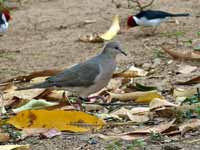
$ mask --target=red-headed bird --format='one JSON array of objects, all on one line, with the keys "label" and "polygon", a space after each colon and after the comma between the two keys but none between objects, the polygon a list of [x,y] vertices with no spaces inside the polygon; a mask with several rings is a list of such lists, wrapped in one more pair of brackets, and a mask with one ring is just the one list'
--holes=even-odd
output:
[{"label": "red-headed bird", "polygon": [[1,11],[0,14],[0,33],[6,32],[8,28],[9,24],[8,23],[11,18],[9,10],[5,9]]},{"label": "red-headed bird", "polygon": [[127,29],[132,28],[130,27],[142,26],[146,26],[155,27],[159,25],[163,22],[166,21],[167,18],[172,17],[182,17],[189,16],[189,14],[188,13],[184,13],[176,14],[166,12],[157,10],[144,10],[133,16],[129,16],[127,22]]}]

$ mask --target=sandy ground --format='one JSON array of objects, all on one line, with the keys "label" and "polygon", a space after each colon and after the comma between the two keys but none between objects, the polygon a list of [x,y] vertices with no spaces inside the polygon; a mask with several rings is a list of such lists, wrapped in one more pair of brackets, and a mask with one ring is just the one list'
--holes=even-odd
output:
[{"label": "sandy ground", "polygon": [[[127,9],[127,1],[114,0],[122,6],[116,9],[116,4],[111,2],[111,0],[30,0],[18,9],[12,11],[12,19],[10,23],[9,30],[3,37],[0,37],[0,80],[5,80],[20,75],[24,75],[34,71],[38,71],[48,69],[61,69],[73,64],[80,62],[97,53],[102,49],[103,43],[84,43],[77,41],[79,36],[94,32],[104,32],[109,28],[112,18],[115,14],[120,14],[121,24],[125,24],[124,20],[126,19],[128,15],[135,14],[137,9]],[[177,25],[172,18],[172,23],[163,23],[158,29],[158,34],[151,36],[145,36],[139,27],[132,29],[127,33],[121,33],[115,39],[120,41],[128,55],[127,57],[122,56],[118,57],[118,68],[126,68],[134,64],[137,66],[147,69],[154,64],[155,71],[154,78],[148,78],[148,77],[137,79],[140,83],[157,86],[162,89],[164,89],[171,86],[170,82],[184,80],[200,74],[199,62],[190,61],[184,62],[178,61],[168,62],[171,60],[169,56],[161,51],[160,46],[164,41],[172,44],[176,44],[175,37],[169,37],[161,33],[171,33],[179,31],[186,32],[184,36],[179,37],[179,44],[176,49],[185,50],[190,50],[200,42],[197,32],[200,30],[200,0],[178,0],[174,1],[160,0],[156,0],[152,8],[159,9],[171,12],[186,12],[191,13],[191,17],[183,18],[176,18],[179,22]],[[107,143],[97,138],[97,144],[91,146],[88,142],[91,135],[70,135],[66,134],[52,139],[46,139],[40,140],[31,138],[21,142],[24,143],[30,143],[33,150],[42,150],[91,149],[103,149]],[[181,64],[185,64],[197,66],[197,70],[189,74],[177,74],[177,70]],[[200,149],[199,145],[190,145],[184,144],[185,149]],[[85,25],[82,23],[86,20],[96,20],[95,23]],[[162,146],[150,146],[146,149],[162,149]],[[184,43],[181,41],[187,41],[193,39],[193,44]]]}]

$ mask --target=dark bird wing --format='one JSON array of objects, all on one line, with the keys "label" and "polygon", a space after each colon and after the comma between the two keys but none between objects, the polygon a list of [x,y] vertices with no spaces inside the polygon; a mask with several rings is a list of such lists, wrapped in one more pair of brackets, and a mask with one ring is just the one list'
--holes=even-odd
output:
[{"label": "dark bird wing", "polygon": [[4,14],[0,13],[0,26],[3,24],[5,24],[5,21],[2,19],[2,15]]}]

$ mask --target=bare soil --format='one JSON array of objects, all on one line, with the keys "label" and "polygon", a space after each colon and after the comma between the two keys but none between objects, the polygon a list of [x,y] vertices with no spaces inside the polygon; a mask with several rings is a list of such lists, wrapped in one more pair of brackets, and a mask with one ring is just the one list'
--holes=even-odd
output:
[{"label": "bare soil", "polygon": [[[77,41],[79,36],[94,32],[105,32],[111,25],[112,18],[115,14],[119,14],[123,25],[125,19],[130,15],[135,14],[138,10],[134,8],[128,9],[126,0],[123,1],[117,0],[113,4],[111,0],[29,0],[17,9],[12,11],[12,19],[10,22],[9,30],[4,36],[0,37],[0,80],[4,80],[21,75],[27,74],[31,72],[49,69],[61,69],[84,60],[96,54],[102,49],[103,43],[84,43]],[[197,32],[200,31],[200,0],[178,0],[174,1],[160,0],[156,0],[152,7],[154,9],[158,9],[176,13],[188,12],[192,15],[189,17],[176,18],[178,25],[172,18],[170,22],[164,23],[159,27],[156,35],[150,36],[146,36],[140,27],[132,29],[127,33],[122,33],[117,36],[116,40],[120,41],[128,55],[127,57],[122,56],[118,57],[118,68],[123,69],[134,64],[148,70],[152,65],[155,71],[152,78],[147,77],[134,79],[142,84],[148,85],[157,86],[161,89],[169,89],[173,86],[170,84],[179,81],[183,81],[200,74],[200,63],[196,61],[171,61],[171,57],[169,56],[160,49],[160,45],[165,42],[175,45],[177,50],[191,50],[200,43],[200,37],[198,37]],[[50,139],[29,138],[20,142],[22,144],[29,143],[32,150],[64,150],[69,149],[73,150],[82,149],[104,149],[112,141],[104,141],[100,139],[92,137],[92,134],[77,135],[64,133],[63,135]],[[186,139],[177,136],[177,140],[173,141],[174,145],[186,150],[200,150],[200,144],[187,144],[181,141]],[[184,64],[192,65],[198,67],[196,71],[188,74],[177,74],[178,67]],[[166,149],[165,144],[154,144],[152,143],[144,148],[151,150],[155,149],[157,150]],[[177,46],[175,36],[166,36],[167,33],[174,33],[178,31],[184,32],[185,35],[178,37],[179,44]],[[96,22],[91,24],[84,24],[84,20],[96,20]],[[114,129],[105,129],[99,132],[110,132]],[[200,133],[192,137],[195,139],[200,138]],[[186,42],[190,40],[194,41],[191,45]],[[96,144],[91,144],[91,139],[96,141]],[[116,3],[121,5],[118,9]],[[124,146],[129,142],[123,142]]]}]

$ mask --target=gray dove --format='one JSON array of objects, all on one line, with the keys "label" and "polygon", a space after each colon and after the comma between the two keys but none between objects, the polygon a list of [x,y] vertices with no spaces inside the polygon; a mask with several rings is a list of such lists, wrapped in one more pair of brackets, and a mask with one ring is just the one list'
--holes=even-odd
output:
[{"label": "gray dove", "polygon": [[41,88],[49,88],[54,87],[59,89],[63,89],[71,92],[83,98],[85,98],[89,95],[93,93],[97,92],[106,86],[111,78],[116,67],[116,57],[118,54],[122,54],[127,55],[122,49],[119,43],[119,42],[112,41],[105,44],[105,45],[102,52],[96,56],[89,59],[79,64],[75,65],[70,68],[65,69],[63,72],[57,74],[57,75],[49,77],[43,82],[30,87],[21,88],[20,90],[24,89]]}]

